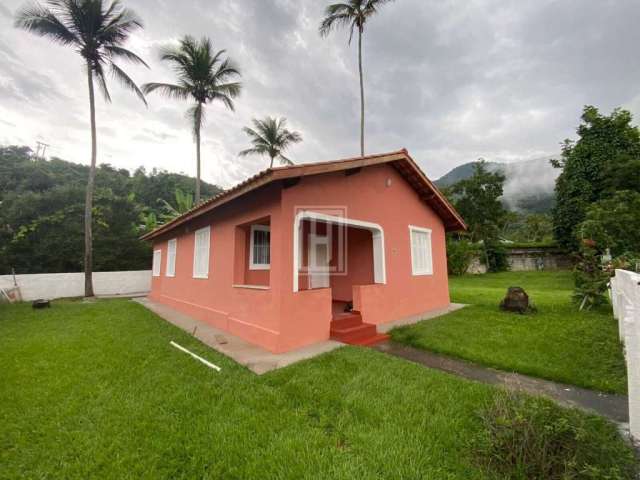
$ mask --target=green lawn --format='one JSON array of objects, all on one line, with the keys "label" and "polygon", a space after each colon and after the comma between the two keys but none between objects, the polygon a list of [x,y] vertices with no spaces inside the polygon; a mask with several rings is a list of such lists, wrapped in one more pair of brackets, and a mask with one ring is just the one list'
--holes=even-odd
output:
[{"label": "green lawn", "polygon": [[[452,301],[471,305],[459,311],[414,325],[393,330],[392,335],[394,340],[416,347],[458,357],[485,365],[607,392],[626,393],[626,375],[622,350],[618,340],[617,324],[608,308],[599,311],[579,312],[571,300],[573,280],[570,272],[507,272],[505,273],[451,277],[450,286]],[[539,311],[534,314],[522,315],[506,313],[499,310],[498,305],[509,286],[522,286],[527,292]]]},{"label": "green lawn", "polygon": [[[482,429],[477,412],[495,396],[496,388],[473,383],[367,349],[348,347],[259,377],[130,301],[112,300],[86,304],[79,302],[55,302],[50,310],[33,311],[29,305],[0,306],[0,479],[30,478],[101,479],[165,478],[256,479],[286,478],[485,479],[497,478],[476,468],[469,440]],[[172,339],[223,367],[219,374],[169,345]],[[615,434],[601,443],[628,460],[630,455]],[[615,428],[599,418],[589,417],[595,431],[615,432]]]}]

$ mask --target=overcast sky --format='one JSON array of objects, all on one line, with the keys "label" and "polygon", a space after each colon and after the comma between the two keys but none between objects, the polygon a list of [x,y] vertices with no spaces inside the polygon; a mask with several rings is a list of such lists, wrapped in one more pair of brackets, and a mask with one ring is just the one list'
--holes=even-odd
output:
[{"label": "overcast sky", "polygon": [[[428,0],[398,0],[381,8],[380,13],[369,21],[364,39],[365,96],[367,104],[366,153],[389,151],[406,147],[430,177],[436,178],[457,165],[482,157],[495,161],[513,161],[557,154],[560,140],[573,136],[583,105],[592,103],[607,112],[618,105],[640,115],[640,2],[636,0]],[[217,49],[225,48],[242,70],[243,91],[232,113],[219,104],[209,105],[203,137],[203,179],[227,187],[268,166],[267,158],[238,158],[237,153],[249,145],[241,128],[253,118],[268,115],[286,116],[292,128],[302,133],[304,142],[291,148],[289,158],[300,163],[353,156],[359,152],[359,101],[356,44],[347,45],[348,32],[339,30],[328,39],[321,39],[316,31],[326,2],[319,0],[123,0],[144,20],[145,28],[131,38],[128,47],[148,61],[152,70],[124,65],[136,82],[173,81],[171,72],[157,60],[159,46],[177,40],[182,34],[209,35]],[[90,146],[86,81],[80,58],[74,51],[12,28],[12,15],[24,1],[0,0],[0,144],[23,144],[35,147],[37,139],[52,145],[47,153],[76,162],[88,163]],[[112,82],[112,104],[98,100],[99,162],[132,169],[140,165],[195,174],[195,149],[185,114],[188,104],[151,95],[148,110],[136,97]]]}]

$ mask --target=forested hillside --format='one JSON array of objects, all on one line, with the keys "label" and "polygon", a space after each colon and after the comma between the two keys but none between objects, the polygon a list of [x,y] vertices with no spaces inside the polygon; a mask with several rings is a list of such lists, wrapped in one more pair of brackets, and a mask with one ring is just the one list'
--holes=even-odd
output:
[{"label": "forested hillside", "polygon": [[[0,274],[10,273],[12,267],[19,273],[80,272],[83,268],[83,217],[85,188],[89,167],[55,158],[50,160],[34,159],[29,147],[0,147]],[[177,188],[190,196],[194,193],[195,180],[188,176],[155,170],[148,172],[139,167],[132,175],[127,169],[118,169],[104,163],[97,168],[94,210],[94,271],[146,269],[150,267],[150,246],[137,239],[153,222],[154,217],[159,219],[166,211],[166,202],[174,206]],[[203,199],[212,196],[221,191],[218,187],[202,182],[201,186]]]}]

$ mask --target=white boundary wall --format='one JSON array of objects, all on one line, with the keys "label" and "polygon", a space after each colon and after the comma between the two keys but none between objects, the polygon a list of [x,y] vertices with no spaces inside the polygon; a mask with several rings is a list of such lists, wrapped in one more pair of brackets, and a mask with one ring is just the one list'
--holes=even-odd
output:
[{"label": "white boundary wall", "polygon": [[614,316],[618,321],[619,325],[620,339],[624,346],[627,369],[629,405],[630,431],[635,440],[640,440],[640,274],[622,270],[616,270],[615,276],[611,281],[611,294]]},{"label": "white boundary wall", "polygon": [[[29,301],[40,298],[47,299],[70,297],[79,297],[84,296],[84,273],[23,274],[15,276],[23,301]],[[93,278],[94,294],[99,295],[119,295],[144,294],[150,291],[151,285],[151,270],[137,271],[93,272]],[[12,275],[0,275],[0,288],[12,288],[14,284]]]}]

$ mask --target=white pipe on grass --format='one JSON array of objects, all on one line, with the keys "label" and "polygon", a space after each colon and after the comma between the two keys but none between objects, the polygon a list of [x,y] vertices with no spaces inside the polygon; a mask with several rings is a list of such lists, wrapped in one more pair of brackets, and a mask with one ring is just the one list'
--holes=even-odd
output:
[{"label": "white pipe on grass", "polygon": [[221,371],[221,367],[218,366],[193,353],[187,349],[178,344],[173,341],[170,341],[170,344],[180,350],[188,354],[199,361],[207,366],[216,370],[217,371]]}]

